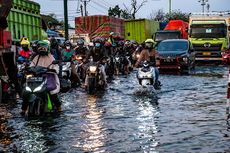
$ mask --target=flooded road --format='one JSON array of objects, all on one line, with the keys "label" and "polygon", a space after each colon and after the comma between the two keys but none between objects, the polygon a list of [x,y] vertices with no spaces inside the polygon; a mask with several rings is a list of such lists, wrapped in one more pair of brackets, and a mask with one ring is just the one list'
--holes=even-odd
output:
[{"label": "flooded road", "polygon": [[85,93],[83,89],[75,89],[66,94],[62,94],[61,98],[63,102],[63,112],[59,117],[53,118],[51,117],[41,121],[26,121],[19,115],[20,109],[20,102],[15,106],[6,108],[10,114],[6,123],[3,123],[10,129],[7,131],[10,141],[6,144],[0,144],[0,150],[7,152],[70,152],[70,153],[81,152],[115,153],[134,152],[210,152],[230,152],[230,135],[229,126],[225,120],[225,108],[227,84],[227,79],[228,68],[220,66],[218,67],[197,67],[195,73],[189,76],[169,75],[161,75],[160,79],[163,85],[161,90],[154,94],[137,95],[136,91],[140,89],[134,72],[126,77],[122,76],[116,77],[109,85],[108,90],[99,93],[95,96],[90,96]]}]

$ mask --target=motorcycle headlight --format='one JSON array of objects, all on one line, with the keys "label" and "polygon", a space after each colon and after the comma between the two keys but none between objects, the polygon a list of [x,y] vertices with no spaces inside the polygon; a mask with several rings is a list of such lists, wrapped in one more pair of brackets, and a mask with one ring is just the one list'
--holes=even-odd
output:
[{"label": "motorcycle headlight", "polygon": [[90,66],[89,68],[90,72],[95,73],[97,69],[97,66]]},{"label": "motorcycle headlight", "polygon": [[136,56],[137,60],[140,56],[140,54],[137,54]]},{"label": "motorcycle headlight", "polygon": [[76,56],[76,60],[82,60],[83,59],[82,56]]},{"label": "motorcycle headlight", "polygon": [[27,85],[26,87],[26,91],[31,92],[32,92],[31,87],[30,89]]},{"label": "motorcycle headlight", "polygon": [[27,79],[34,76],[30,74],[31,75],[26,75],[26,79]]}]

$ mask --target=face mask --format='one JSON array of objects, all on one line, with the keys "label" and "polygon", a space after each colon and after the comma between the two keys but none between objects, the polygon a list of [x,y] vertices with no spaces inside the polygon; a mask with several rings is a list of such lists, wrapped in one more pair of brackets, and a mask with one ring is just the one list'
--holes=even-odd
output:
[{"label": "face mask", "polygon": [[70,46],[66,46],[66,49],[69,50],[70,48]]},{"label": "face mask", "polygon": [[152,48],[152,43],[147,43],[145,44],[146,48]]},{"label": "face mask", "polygon": [[95,43],[95,47],[100,47],[100,43]]},{"label": "face mask", "polygon": [[28,51],[30,49],[27,47],[23,47],[21,48],[25,51]]}]

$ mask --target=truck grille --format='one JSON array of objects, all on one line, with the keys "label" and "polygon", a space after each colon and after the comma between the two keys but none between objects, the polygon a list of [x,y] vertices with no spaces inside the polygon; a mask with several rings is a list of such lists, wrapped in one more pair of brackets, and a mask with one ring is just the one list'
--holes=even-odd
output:
[{"label": "truck grille", "polygon": [[195,51],[220,51],[221,50],[222,44],[209,44],[210,46],[207,45],[205,48],[205,44],[193,44],[193,47]]}]

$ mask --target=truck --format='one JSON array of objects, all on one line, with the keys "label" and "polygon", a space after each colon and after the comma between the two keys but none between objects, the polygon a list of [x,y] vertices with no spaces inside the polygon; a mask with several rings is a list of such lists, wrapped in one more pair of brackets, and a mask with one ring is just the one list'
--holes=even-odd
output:
[{"label": "truck", "polygon": [[229,43],[229,38],[230,14],[228,13],[195,13],[190,16],[189,21],[189,39],[193,47],[196,52],[196,60],[197,62],[220,63],[222,60],[222,54]]},{"label": "truck", "polygon": [[75,19],[75,31],[76,35],[86,34],[89,36],[90,40],[94,39],[96,37],[108,38],[111,32],[112,32],[118,37],[124,38],[124,20],[122,19],[117,18],[109,16],[103,15],[93,15],[95,16],[91,16],[77,17]]},{"label": "truck", "polygon": [[162,40],[169,39],[188,39],[188,27],[189,23],[182,20],[170,20],[164,29],[164,30],[157,31],[155,35],[155,41],[158,43],[162,41]]},{"label": "truck", "polygon": [[160,29],[159,24],[159,22],[153,20],[145,19],[135,19],[131,20],[125,20],[125,39],[130,40],[134,40],[140,43],[144,42],[146,39],[153,38],[157,30],[158,31]]},{"label": "truck", "polygon": [[0,103],[7,100],[16,98],[13,89],[12,83],[15,83],[16,77],[16,73],[17,71],[14,60],[15,54],[15,47],[13,51],[12,43],[11,32],[6,30],[7,26],[8,26],[7,19],[6,19],[9,13],[12,6],[12,0],[1,0],[0,3],[0,50]]},{"label": "truck", "polygon": [[35,40],[39,40],[47,38],[47,34],[43,31],[42,26],[42,21],[40,13],[40,6],[38,3],[28,0],[12,0],[12,7],[7,18],[8,26],[8,31],[10,31],[12,35],[12,40],[14,44],[18,42],[19,42],[22,37],[27,37],[31,41]]}]

